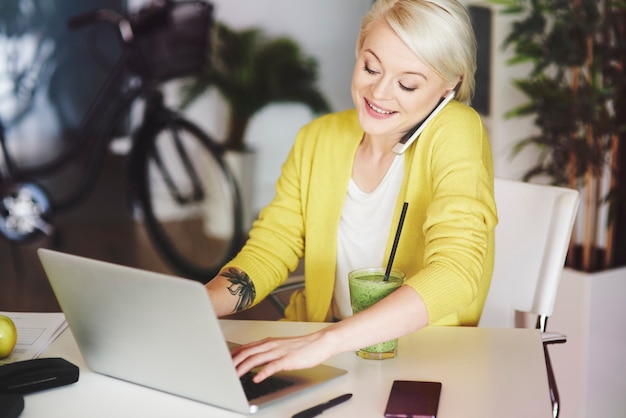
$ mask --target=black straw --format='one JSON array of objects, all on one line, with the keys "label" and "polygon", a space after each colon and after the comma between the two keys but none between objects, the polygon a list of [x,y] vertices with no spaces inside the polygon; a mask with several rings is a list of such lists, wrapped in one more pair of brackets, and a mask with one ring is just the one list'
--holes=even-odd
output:
[{"label": "black straw", "polygon": [[384,281],[388,281],[391,272],[392,266],[402,229],[404,221],[408,207],[408,202],[404,202],[398,225],[395,236],[387,266],[386,271],[384,277]]}]

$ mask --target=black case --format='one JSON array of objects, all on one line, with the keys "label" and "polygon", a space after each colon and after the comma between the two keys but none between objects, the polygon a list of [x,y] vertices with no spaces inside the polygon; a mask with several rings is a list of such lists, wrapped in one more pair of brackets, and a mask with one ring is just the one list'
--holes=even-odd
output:
[{"label": "black case", "polygon": [[0,418],[16,418],[20,415],[24,408],[24,400],[22,395],[16,394],[12,394],[0,393]]},{"label": "black case", "polygon": [[75,365],[61,358],[39,358],[11,363],[0,366],[0,393],[25,394],[70,384],[78,381],[79,375],[79,368]]}]

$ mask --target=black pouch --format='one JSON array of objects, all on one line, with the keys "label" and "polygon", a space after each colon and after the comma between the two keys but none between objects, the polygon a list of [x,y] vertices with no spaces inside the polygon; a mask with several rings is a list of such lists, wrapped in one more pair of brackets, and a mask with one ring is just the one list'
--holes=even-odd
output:
[{"label": "black pouch", "polygon": [[24,400],[22,395],[16,394],[12,394],[0,393],[0,418],[16,418],[20,415],[24,408]]},{"label": "black pouch", "polygon": [[79,368],[75,365],[61,358],[39,358],[11,363],[0,366],[0,393],[11,394],[25,394],[70,384],[78,381],[79,375]]}]

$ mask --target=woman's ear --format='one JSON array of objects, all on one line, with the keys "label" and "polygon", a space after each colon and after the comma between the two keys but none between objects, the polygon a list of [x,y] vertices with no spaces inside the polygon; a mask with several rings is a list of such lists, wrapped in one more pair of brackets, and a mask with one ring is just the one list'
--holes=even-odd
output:
[{"label": "woman's ear", "polygon": [[449,88],[446,92],[445,94],[446,96],[451,93],[449,92],[455,91],[453,92],[457,93],[462,83],[462,79],[460,76],[454,83],[453,85],[452,82],[449,86]]},{"label": "woman's ear", "polygon": [[455,84],[450,84],[449,87],[445,92],[442,98],[446,98],[447,97],[452,93],[453,93],[453,91],[455,96],[458,92],[458,90],[461,85],[461,81],[459,81]]}]

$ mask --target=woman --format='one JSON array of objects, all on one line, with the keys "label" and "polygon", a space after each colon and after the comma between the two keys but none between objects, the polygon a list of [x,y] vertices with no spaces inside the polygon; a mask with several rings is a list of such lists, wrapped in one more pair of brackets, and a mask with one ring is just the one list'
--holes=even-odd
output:
[{"label": "woman", "polygon": [[[239,374],[264,364],[254,380],[259,382],[277,371],[310,367],[336,354],[396,338],[431,324],[442,325],[477,325],[486,296],[493,266],[493,230],[496,223],[492,162],[488,138],[479,115],[468,106],[474,87],[476,45],[471,23],[465,9],[455,0],[377,0],[363,21],[357,45],[357,57],[352,80],[352,93],[355,109],[323,116],[302,128],[281,171],[274,200],[260,214],[243,249],[206,288],[219,316],[255,305],[281,284],[304,256],[305,289],[293,295],[285,314],[287,319],[303,321],[337,321],[321,331],[295,338],[270,338],[243,346],[232,354]],[[410,203],[393,267],[406,273],[406,283],[386,298],[356,315],[351,314],[346,276],[350,269],[385,266],[403,202]],[[404,134],[423,119],[455,88],[457,96],[437,114],[407,151],[397,156],[392,150]]]}]

